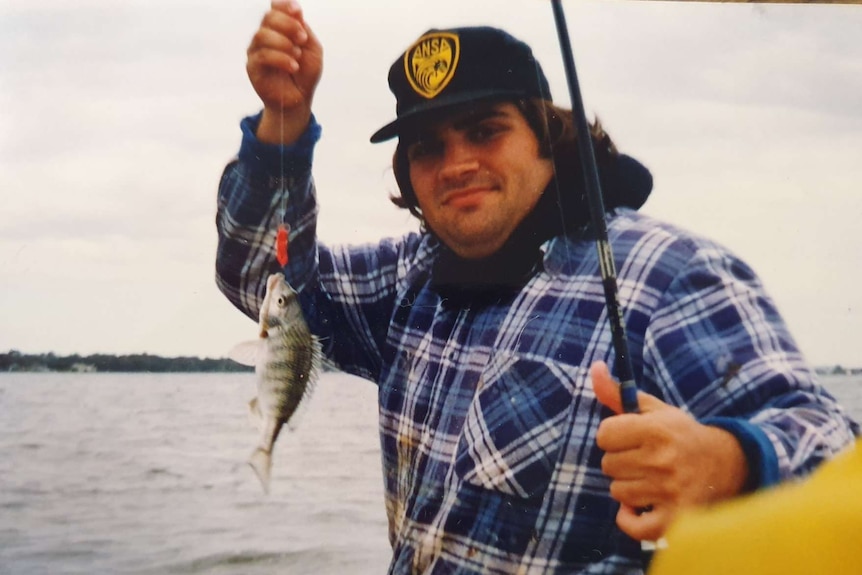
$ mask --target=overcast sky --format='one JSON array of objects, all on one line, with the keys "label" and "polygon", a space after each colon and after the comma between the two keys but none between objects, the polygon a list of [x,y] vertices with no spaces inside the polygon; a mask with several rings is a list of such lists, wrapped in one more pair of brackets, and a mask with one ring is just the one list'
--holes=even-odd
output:
[{"label": "overcast sky", "polygon": [[[193,0],[0,0],[0,350],[17,349],[26,353],[141,353],[219,357],[237,341],[255,336],[254,325],[218,294],[213,281],[215,193],[222,167],[239,149],[239,120],[260,107],[243,70],[246,46],[268,4],[262,0],[201,1]],[[862,233],[858,229],[862,211],[862,6],[775,6],[571,0],[565,5],[588,114],[598,115],[622,151],[641,159],[653,172],[656,186],[643,211],[721,241],[758,270],[812,364],[862,365]],[[549,77],[557,102],[569,102],[549,1],[439,0],[429,4],[399,0],[305,0],[305,15],[325,46],[325,67],[314,108],[325,132],[316,154],[315,174],[322,201],[320,235],[329,243],[367,241],[413,229],[413,222],[386,201],[395,184],[389,169],[392,145],[369,145],[367,136],[394,116],[394,102],[385,83],[388,67],[404,48],[427,28],[485,23],[502,27],[532,44]]]}]

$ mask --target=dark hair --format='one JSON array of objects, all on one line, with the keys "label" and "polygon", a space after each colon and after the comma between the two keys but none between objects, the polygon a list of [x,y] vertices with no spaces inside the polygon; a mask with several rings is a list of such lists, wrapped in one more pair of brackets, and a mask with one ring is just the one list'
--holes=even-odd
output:
[{"label": "dark hair", "polygon": [[[548,101],[537,99],[517,100],[513,102],[523,115],[539,141],[539,152],[541,157],[553,159],[555,175],[558,184],[582,181],[582,171],[577,155],[576,128],[571,110],[564,109]],[[393,171],[401,195],[391,195],[390,199],[398,208],[406,209],[418,219],[424,220],[410,180],[408,152],[409,143],[399,139],[393,158]],[[618,155],[616,148],[597,118],[590,126],[590,130],[597,162],[600,171],[610,160]]]}]

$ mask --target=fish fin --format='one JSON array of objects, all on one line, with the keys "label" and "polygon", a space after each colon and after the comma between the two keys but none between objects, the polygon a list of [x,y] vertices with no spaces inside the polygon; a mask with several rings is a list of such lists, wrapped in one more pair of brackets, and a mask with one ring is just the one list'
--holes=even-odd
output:
[{"label": "fish fin", "polygon": [[265,344],[264,340],[259,339],[242,342],[233,347],[228,353],[228,358],[237,363],[249,366],[256,366],[263,347]]},{"label": "fish fin", "polygon": [[252,425],[262,431],[262,428],[264,421],[259,405],[258,397],[255,397],[250,400],[248,404],[249,414],[249,418]]},{"label": "fish fin", "polygon": [[293,411],[285,421],[283,425],[291,432],[295,432],[302,423],[308,412],[311,401],[308,399],[313,395],[314,387],[314,382],[309,381],[303,394],[302,399]]},{"label": "fish fin", "polygon": [[289,432],[294,433],[298,428],[300,423],[304,418],[304,414],[306,413],[306,409],[303,408],[303,404],[299,405],[289,420],[285,422],[284,427],[286,427]]},{"label": "fish fin", "polygon": [[270,478],[272,461],[271,457],[271,453],[258,446],[252,454],[249,460],[249,464],[257,475],[261,483],[264,493],[268,494],[269,490]]}]

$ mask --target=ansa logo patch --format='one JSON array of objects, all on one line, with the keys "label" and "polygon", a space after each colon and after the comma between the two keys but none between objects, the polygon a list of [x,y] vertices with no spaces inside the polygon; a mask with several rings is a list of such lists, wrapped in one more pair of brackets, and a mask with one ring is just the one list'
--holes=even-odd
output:
[{"label": "ansa logo patch", "polygon": [[435,97],[446,87],[453,77],[457,67],[460,54],[460,45],[458,36],[451,33],[431,33],[422,37],[410,48],[405,53],[404,60],[406,76],[412,88],[423,97],[430,99]]}]

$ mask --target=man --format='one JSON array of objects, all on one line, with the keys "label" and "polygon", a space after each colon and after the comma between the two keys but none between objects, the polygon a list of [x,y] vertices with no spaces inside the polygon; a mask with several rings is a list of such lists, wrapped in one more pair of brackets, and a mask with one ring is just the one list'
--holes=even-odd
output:
[{"label": "man", "polygon": [[393,554],[391,573],[640,572],[640,540],[659,538],[679,509],[707,504],[805,473],[850,443],[858,428],[814,380],[780,317],[751,270],[720,246],[636,213],[652,186],[649,172],[634,160],[618,153],[598,124],[591,135],[609,210],[609,224],[636,379],[641,387],[640,414],[609,416],[620,411],[618,393],[605,362],[613,363],[613,352],[579,166],[574,159],[571,115],[553,105],[545,76],[527,45],[492,27],[430,30],[395,60],[388,79],[397,100],[397,118],[372,136],[373,142],[399,137],[393,165],[401,196],[392,200],[418,217],[423,231],[370,246],[327,247],[315,238],[317,210],[311,172],[313,146],[321,132],[310,108],[322,67],[322,49],[295,2],[274,2],[248,49],[248,74],[265,107],[260,115],[244,119],[240,156],[226,168],[219,192],[217,280],[225,295],[249,316],[256,317],[266,276],[276,270],[274,240],[279,224],[291,228],[287,278],[299,292],[307,322],[323,340],[327,356],[343,370],[377,382],[386,503]]}]

